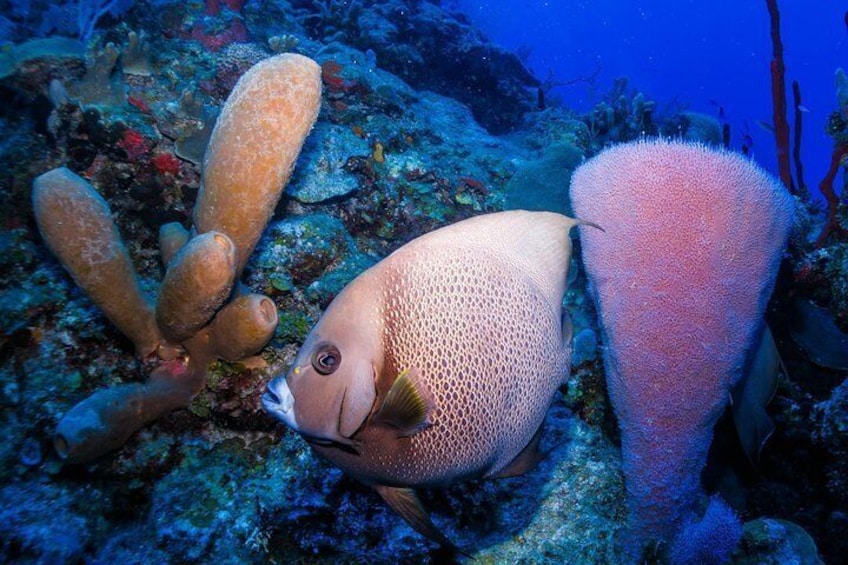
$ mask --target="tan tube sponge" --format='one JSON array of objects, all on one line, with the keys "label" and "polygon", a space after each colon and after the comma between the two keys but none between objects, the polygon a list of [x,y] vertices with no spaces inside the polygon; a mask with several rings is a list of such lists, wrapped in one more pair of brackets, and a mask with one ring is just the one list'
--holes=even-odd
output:
[{"label": "tan tube sponge", "polygon": [[192,239],[172,258],[161,286],[156,309],[156,319],[163,334],[171,341],[182,342],[190,338],[206,326],[228,297],[235,278],[236,252],[232,241],[224,234],[217,232],[209,232]]},{"label": "tan tube sponge", "polygon": [[162,225],[159,230],[159,245],[162,264],[167,267],[173,258],[188,241],[190,237],[189,232],[178,222],[172,222],[167,224]]},{"label": "tan tube sponge", "polygon": [[251,68],[240,80],[229,97],[219,116],[204,158],[202,187],[192,216],[197,233],[215,230],[225,233],[233,240],[238,250],[238,274],[242,271],[268,221],[272,215],[306,137],[316,119],[320,105],[321,87],[320,68],[314,61],[300,55],[282,54],[263,61]]},{"label": "tan tube sponge", "polygon": [[85,463],[122,446],[133,433],[146,424],[173,410],[187,406],[204,387],[206,376],[205,360],[190,363],[175,360],[161,363],[144,383],[125,383],[96,392],[69,410],[58,424],[54,434],[54,448],[61,458],[73,463]]},{"label": "tan tube sponge", "polygon": [[270,340],[276,328],[278,319],[276,307],[271,299],[259,294],[249,294],[238,297],[228,304],[218,313],[210,326],[210,345],[219,357],[232,362],[255,354]]},{"label": "tan tube sponge", "polygon": [[142,357],[155,352],[161,338],[154,319],[153,308],[140,289],[133,266],[114,223],[107,203],[85,179],[63,167],[49,171],[36,178],[33,185],[33,206],[38,227],[48,246],[91,300],[101,308],[112,323],[134,343],[137,354]]},{"label": "tan tube sponge", "polygon": [[219,357],[232,362],[257,353],[272,337],[277,324],[276,306],[269,298],[256,294],[238,295],[236,281],[273,212],[307,134],[317,118],[321,95],[320,69],[316,63],[299,55],[283,54],[263,61],[243,75],[225,104],[204,159],[201,190],[193,212],[195,226],[191,232],[179,224],[168,224],[160,229],[160,250],[166,269],[155,310],[141,293],[133,269],[104,200],[86,181],[66,169],[55,169],[36,179],[32,192],[37,221],[45,240],[76,281],[122,332],[132,339],[140,356],[157,353],[159,364],[144,383],[127,383],[99,391],[70,409],[58,425],[53,441],[59,456],[73,462],[87,462],[121,446],[139,427],[172,410],[187,406],[205,384],[208,363]]}]

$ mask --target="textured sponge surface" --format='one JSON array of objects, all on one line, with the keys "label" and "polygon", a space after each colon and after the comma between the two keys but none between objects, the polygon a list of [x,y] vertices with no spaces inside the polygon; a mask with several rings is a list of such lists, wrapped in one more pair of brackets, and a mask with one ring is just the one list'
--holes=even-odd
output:
[{"label": "textured sponge surface", "polygon": [[215,230],[223,232],[233,240],[238,250],[239,272],[243,268],[271,215],[288,180],[305,138],[316,120],[320,106],[321,90],[320,67],[310,59],[296,54],[281,54],[258,63],[243,75],[228,98],[217,121],[204,158],[203,171],[203,184],[194,213],[194,223],[199,233]]},{"label": "textured sponge surface", "polygon": [[156,349],[161,338],[155,323],[152,307],[143,294],[137,280],[131,260],[122,242],[107,203],[87,181],[63,166],[43,174],[35,179],[32,192],[34,212],[41,233],[49,247],[71,274],[76,282],[103,311],[116,327],[133,341],[139,356],[148,355]]},{"label": "textured sponge surface", "polygon": [[713,427],[727,403],[732,385],[742,376],[749,353],[758,340],[765,308],[793,218],[793,200],[777,181],[743,156],[695,144],[666,141],[643,141],[612,147],[581,166],[574,174],[570,193],[577,217],[599,224],[605,231],[581,229],[583,255],[600,316],[605,342],[605,360],[609,392],[622,429],[624,466],[630,502],[632,528],[644,532],[644,537],[667,540],[700,495],[699,474],[705,462]]}]

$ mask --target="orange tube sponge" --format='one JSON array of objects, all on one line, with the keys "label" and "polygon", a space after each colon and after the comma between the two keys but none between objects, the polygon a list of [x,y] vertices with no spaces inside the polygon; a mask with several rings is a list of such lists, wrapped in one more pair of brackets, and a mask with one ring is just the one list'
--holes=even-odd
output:
[{"label": "orange tube sponge", "polygon": [[233,242],[223,233],[212,231],[191,239],[172,259],[162,284],[156,308],[156,320],[164,336],[175,343],[187,340],[207,325],[229,295],[235,278],[237,255]]},{"label": "orange tube sponge", "polygon": [[296,54],[281,54],[258,63],[242,76],[222,109],[205,154],[203,166],[203,183],[193,214],[194,226],[199,234],[215,230],[228,234],[238,249],[238,274],[243,269],[278,202],[306,136],[317,118],[321,94],[320,67],[310,59]]},{"label": "orange tube sponge", "polygon": [[249,294],[238,297],[228,304],[217,314],[210,327],[210,343],[212,351],[218,356],[228,361],[233,362],[257,353],[271,338],[276,328],[278,319],[276,307],[271,299],[259,294]]},{"label": "orange tube sponge", "polygon": [[159,230],[159,243],[161,260],[163,265],[167,267],[173,258],[179,251],[186,244],[190,238],[189,232],[178,222],[171,222],[161,226]]},{"label": "orange tube sponge", "polygon": [[32,196],[36,220],[40,231],[48,246],[91,300],[101,308],[112,323],[134,343],[138,356],[145,356],[154,352],[161,341],[161,336],[156,325],[152,306],[141,291],[133,266],[114,223],[107,203],[86,180],[63,167],[51,170],[35,179]]},{"label": "orange tube sponge", "polygon": [[127,383],[99,391],[73,407],[61,420],[54,434],[54,446],[60,458],[73,463],[82,463],[90,461],[123,445],[130,436],[146,424],[173,410],[187,406],[204,385],[206,374],[205,366],[208,359],[199,359],[187,364],[178,360],[166,362],[159,366],[144,383]]},{"label": "orange tube sponge", "polygon": [[[276,308],[269,298],[258,295],[241,296],[222,308],[276,206],[304,140],[318,115],[321,91],[320,68],[306,57],[288,54],[273,57],[254,66],[240,80],[224,106],[204,158],[202,187],[194,211],[194,238],[178,224],[165,225],[160,232],[162,259],[167,268],[154,312],[139,290],[131,266],[111,219],[108,206],[86,182],[64,169],[45,174],[35,182],[34,200],[40,228],[51,248],[77,281],[106,312],[112,322],[135,342],[140,355],[158,349],[160,359],[165,359],[145,383],[126,384],[97,392],[71,409],[58,424],[54,443],[59,456],[73,462],[86,462],[121,446],[138,428],[172,410],[187,406],[204,385],[208,363],[217,356],[232,361],[254,354],[271,338],[278,322]],[[188,352],[187,358],[176,358],[182,349]]]}]

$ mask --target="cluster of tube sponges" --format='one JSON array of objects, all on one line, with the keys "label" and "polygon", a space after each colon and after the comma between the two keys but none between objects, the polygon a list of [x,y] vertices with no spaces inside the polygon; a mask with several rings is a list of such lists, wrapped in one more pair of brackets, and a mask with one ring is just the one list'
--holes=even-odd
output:
[{"label": "cluster of tube sponges", "polygon": [[237,281],[273,212],[304,142],[318,115],[321,93],[320,67],[313,61],[300,55],[284,54],[264,60],[249,70],[239,81],[221,111],[204,158],[201,187],[193,213],[191,232],[177,222],[161,226],[159,237],[161,258],[167,270],[154,303],[142,290],[107,203],[86,180],[63,167],[41,174],[33,184],[33,202],[37,223],[44,240],[85,293],[133,343],[138,356],[158,363],[145,382],[123,384],[96,392],[66,413],[58,425],[53,442],[60,457],[73,462],[87,462],[122,445],[138,428],[176,408],[185,407],[204,386],[208,363],[219,357],[231,362],[256,354],[274,334],[278,311],[269,297],[242,292]]}]

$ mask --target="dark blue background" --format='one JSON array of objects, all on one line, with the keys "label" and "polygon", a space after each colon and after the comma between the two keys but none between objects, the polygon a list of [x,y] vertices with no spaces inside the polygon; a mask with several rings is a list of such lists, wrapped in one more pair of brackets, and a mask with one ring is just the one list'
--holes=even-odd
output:
[{"label": "dark blue background", "polygon": [[[610,87],[615,77],[628,76],[631,85],[662,106],[676,99],[691,110],[717,115],[717,103],[723,106],[732,128],[733,146],[738,149],[742,132],[747,130],[753,140],[753,155],[765,168],[777,173],[773,136],[757,122],[772,123],[772,108],[769,72],[771,53],[768,13],[765,0],[654,0],[646,3],[617,0],[460,0],[453,2],[499,44],[512,49],[531,47],[529,65],[543,80],[551,69],[558,82],[592,74],[599,62],[602,69],[594,89],[580,83],[555,90],[566,105],[581,110],[589,109]],[[848,3],[835,0],[779,0],[787,76],[787,94],[792,122],[791,80],[799,80],[804,104],[810,111],[804,114],[803,160],[807,185],[816,189],[829,163],[832,142],[823,131],[828,116],[836,107],[833,77],[837,66],[848,67],[848,54],[844,16]]]}]

